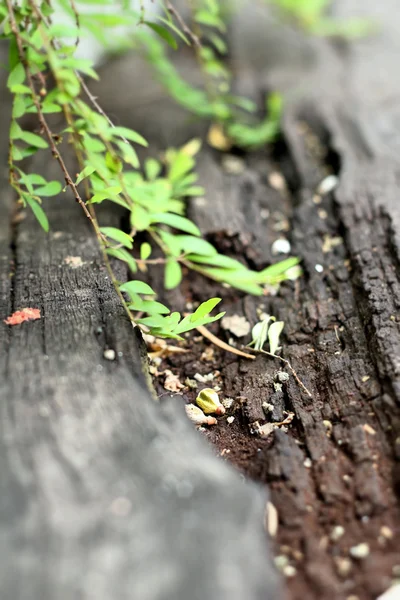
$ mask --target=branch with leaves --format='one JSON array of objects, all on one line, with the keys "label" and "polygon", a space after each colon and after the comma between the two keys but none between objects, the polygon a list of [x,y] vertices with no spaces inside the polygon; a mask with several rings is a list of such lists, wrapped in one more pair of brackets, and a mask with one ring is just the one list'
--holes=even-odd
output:
[{"label": "branch with leaves", "polygon": [[[83,77],[98,78],[92,62],[75,56],[81,25],[89,19],[79,14],[75,3],[66,4],[74,18],[74,25],[60,25],[52,22],[53,9],[50,3],[22,0],[18,5],[9,0],[0,1],[0,14],[4,35],[10,41],[8,87],[13,96],[9,157],[10,182],[23,206],[29,206],[46,232],[50,226],[42,206],[42,198],[59,194],[70,188],[75,199],[93,226],[113,282],[131,320],[156,336],[178,338],[191,329],[211,323],[225,314],[210,315],[221,299],[213,298],[201,304],[194,313],[183,317],[156,300],[156,294],[147,283],[135,279],[122,284],[115,278],[109,259],[117,259],[126,263],[132,273],[145,272],[150,265],[155,263],[164,265],[166,290],[180,285],[184,268],[195,270],[205,276],[251,294],[263,295],[265,285],[277,285],[285,279],[296,279],[300,273],[297,258],[290,258],[258,272],[252,271],[239,261],[219,254],[212,244],[202,238],[199,229],[186,215],[186,199],[204,194],[204,190],[196,184],[195,157],[200,148],[200,141],[193,140],[181,148],[167,150],[163,159],[148,158],[141,167],[135,145],[147,146],[146,140],[137,132],[129,128],[114,125],[91,94]],[[66,185],[63,189],[59,181],[48,181],[39,174],[24,172],[21,161],[39,151],[49,152],[59,165]],[[124,208],[129,215],[130,231],[99,225],[95,211],[96,205],[105,201],[112,202]],[[69,141],[79,167],[79,174],[72,175],[62,154],[61,143],[65,136]],[[20,124],[22,117],[31,113],[37,115],[37,132],[25,131]],[[138,21],[149,25],[149,30],[168,41],[165,31],[144,20],[143,13]],[[57,113],[64,121],[59,131],[53,131],[48,118]],[[134,254],[134,239],[140,233],[148,238]],[[181,23],[177,13],[167,4],[167,14]],[[206,22],[205,12],[195,12],[197,23]],[[209,53],[202,63],[210,71],[211,59]],[[157,258],[150,258],[157,247]],[[215,3],[207,3],[213,9]]]}]

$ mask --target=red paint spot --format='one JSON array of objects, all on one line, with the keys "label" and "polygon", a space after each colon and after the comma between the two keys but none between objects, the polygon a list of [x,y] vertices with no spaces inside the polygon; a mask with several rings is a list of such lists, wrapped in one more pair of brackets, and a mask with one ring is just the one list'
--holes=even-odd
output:
[{"label": "red paint spot", "polygon": [[10,325],[17,325],[25,321],[32,320],[40,319],[41,317],[40,310],[36,308],[25,308],[21,310],[14,312],[11,316],[4,320],[5,324]]}]

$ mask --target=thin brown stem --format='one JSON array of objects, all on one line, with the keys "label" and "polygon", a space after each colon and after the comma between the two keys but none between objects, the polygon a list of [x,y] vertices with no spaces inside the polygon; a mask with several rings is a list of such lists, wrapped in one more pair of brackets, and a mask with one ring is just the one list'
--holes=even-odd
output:
[{"label": "thin brown stem", "polygon": [[175,7],[170,1],[171,0],[166,0],[165,4],[168,11],[175,19],[180,26],[183,32],[187,37],[191,39],[193,43],[197,50],[201,50],[202,46],[199,38],[190,28],[186,23],[179,12]]},{"label": "thin brown stem", "polygon": [[24,52],[23,45],[16,22],[13,6],[11,0],[6,0],[8,10],[10,18],[10,24],[11,30],[15,38],[17,46],[19,58],[24,68],[30,90],[32,95],[32,99],[35,105],[40,125],[46,136],[53,156],[59,164],[64,176],[66,184],[70,187],[76,200],[81,206],[86,216],[92,223],[99,239],[103,239],[103,235],[97,225],[94,223],[89,211],[80,195],[78,190],[68,171],[64,161],[57,148],[51,131],[43,114],[40,103],[37,97],[32,75]]},{"label": "thin brown stem", "polygon": [[301,380],[292,366],[288,360],[280,356],[261,349],[257,350],[250,348],[252,349],[248,349],[253,352],[265,354],[271,357],[279,360],[286,365],[299,385],[311,399],[313,397],[311,393]]},{"label": "thin brown stem", "polygon": [[221,340],[216,336],[209,331],[203,326],[199,326],[195,328],[202,334],[202,335],[208,339],[214,344],[226,351],[248,359],[255,360],[255,356],[249,354],[237,349]]}]

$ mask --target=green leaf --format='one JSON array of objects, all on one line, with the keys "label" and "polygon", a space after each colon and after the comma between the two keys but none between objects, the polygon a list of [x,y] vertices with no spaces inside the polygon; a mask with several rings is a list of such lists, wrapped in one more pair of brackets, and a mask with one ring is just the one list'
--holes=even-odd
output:
[{"label": "green leaf", "polygon": [[217,251],[212,244],[201,238],[190,236],[179,235],[174,237],[179,244],[181,249],[186,253],[191,253],[200,255],[205,256],[213,256],[217,255]]},{"label": "green leaf", "polygon": [[110,256],[112,256],[128,264],[129,267],[133,273],[137,272],[137,267],[136,262],[132,255],[128,251],[123,248],[107,248],[106,253]]},{"label": "green leaf", "polygon": [[162,167],[160,163],[156,160],[152,158],[148,158],[145,162],[144,167],[145,174],[148,180],[151,181],[155,180],[160,173]]},{"label": "green leaf", "polygon": [[159,235],[168,249],[169,253],[173,256],[177,257],[181,255],[180,245],[177,240],[177,236],[170,233],[161,229],[156,229],[157,234]]},{"label": "green leaf", "polygon": [[117,228],[111,227],[101,227],[100,230],[103,234],[112,239],[116,241],[124,246],[129,249],[133,249],[133,240],[131,236]]},{"label": "green leaf", "polygon": [[190,41],[189,40],[179,28],[175,26],[175,24],[171,21],[159,16],[158,19],[166,25],[173,31],[188,45],[190,45]]},{"label": "green leaf", "polygon": [[171,182],[175,183],[180,179],[194,167],[195,163],[194,159],[189,155],[184,152],[177,152],[169,167],[168,178]]},{"label": "green leaf", "polygon": [[[9,41],[9,57],[8,55],[9,68],[10,74],[19,62],[19,58],[18,45],[14,36],[13,35]],[[7,10],[2,4],[1,8],[5,10],[5,14],[7,14]]]},{"label": "green leaf", "polygon": [[14,99],[12,111],[12,117],[15,119],[22,117],[25,114],[26,110],[26,99],[22,96],[17,95]]},{"label": "green leaf", "polygon": [[136,132],[129,128],[120,126],[114,126],[109,131],[113,137],[120,136],[140,145],[147,147],[148,143],[145,138]]},{"label": "green leaf", "polygon": [[270,321],[276,319],[268,314],[265,319],[257,323],[252,329],[252,342],[248,346],[254,345],[255,350],[262,350],[263,347],[267,339],[268,330]]},{"label": "green leaf", "polygon": [[53,180],[55,181],[48,182],[43,186],[35,189],[35,194],[41,197],[42,196],[54,196],[60,193],[62,189],[62,186],[60,182]]},{"label": "green leaf", "polygon": [[284,321],[276,321],[270,325],[268,332],[268,338],[270,349],[270,354],[276,354],[279,344],[279,338],[284,326]]},{"label": "green leaf", "polygon": [[157,214],[151,214],[151,223],[162,223],[170,226],[176,229],[179,229],[195,236],[200,236],[201,233],[197,226],[191,221],[185,217],[180,216],[169,213],[161,213]]},{"label": "green leaf", "polygon": [[169,314],[170,312],[169,308],[162,303],[155,301],[138,299],[140,300],[135,302],[128,304],[128,309],[143,312],[154,315],[159,314]]},{"label": "green leaf", "polygon": [[39,203],[29,196],[25,196],[26,201],[31,208],[34,215],[41,226],[45,232],[49,232],[49,223],[46,215]]},{"label": "green leaf", "polygon": [[140,251],[140,256],[141,260],[147,260],[151,254],[152,250],[152,249],[151,245],[147,242],[145,242],[141,244]]},{"label": "green leaf", "polygon": [[300,260],[298,257],[291,257],[284,260],[274,264],[261,271],[256,274],[258,283],[268,283],[275,280],[277,278],[285,278],[285,272],[295,266],[299,264]]},{"label": "green leaf", "polygon": [[191,322],[194,322],[202,318],[206,315],[210,313],[221,300],[221,298],[212,298],[200,304],[200,305],[194,313],[190,317]]},{"label": "green leaf", "polygon": [[164,325],[166,317],[161,316],[161,314],[152,314],[154,315],[148,317],[142,318],[137,320],[137,323],[143,324],[151,328],[162,328]]},{"label": "green leaf", "polygon": [[120,290],[129,294],[129,295],[134,294],[139,294],[154,295],[156,294],[152,288],[146,283],[138,280],[133,280],[135,281],[130,281],[125,283],[120,286]]},{"label": "green leaf", "polygon": [[115,199],[122,190],[121,186],[110,186],[102,191],[97,193],[90,199],[90,203],[99,203],[106,199],[111,199],[111,200]]},{"label": "green leaf", "polygon": [[24,174],[24,175],[23,179],[26,184],[28,182],[33,185],[45,185],[48,183],[44,177],[38,174],[33,173],[31,174]]},{"label": "green leaf", "polygon": [[47,148],[48,144],[42,137],[31,132],[21,130],[19,137],[21,139],[31,146],[33,146],[37,148]]},{"label": "green leaf", "polygon": [[220,267],[224,269],[228,269],[236,271],[238,270],[243,271],[248,271],[247,267],[241,263],[237,260],[227,256],[219,254],[213,255],[203,255],[191,254],[186,257],[189,261],[196,263],[203,263],[211,266]]},{"label": "green leaf", "polygon": [[95,172],[95,168],[93,166],[89,165],[87,165],[81,172],[78,176],[75,183],[77,185],[82,182],[82,180],[88,177],[93,173]]},{"label": "green leaf", "polygon": [[149,228],[151,221],[149,212],[141,206],[135,203],[131,210],[130,218],[130,222],[133,228],[139,231],[147,230]]},{"label": "green leaf", "polygon": [[23,83],[25,79],[25,70],[22,64],[23,63],[18,62],[18,64],[13,68],[8,77],[7,82],[7,86],[10,90],[11,89],[16,85],[23,84]]},{"label": "green leaf", "polygon": [[173,331],[176,334],[180,334],[191,330],[201,325],[206,325],[211,323],[219,319],[225,315],[225,312],[221,312],[215,316],[205,316],[202,318],[195,321],[192,320],[193,315],[189,315],[184,318],[177,326]]},{"label": "green leaf", "polygon": [[31,89],[27,86],[23,84],[14,84],[10,89],[13,94],[27,94],[31,95]]},{"label": "green leaf", "polygon": [[157,35],[163,39],[164,39],[175,51],[178,47],[177,43],[173,35],[166,29],[160,25],[158,24],[147,21],[144,21],[144,25],[145,24],[154,31]]},{"label": "green leaf", "polygon": [[107,152],[105,156],[105,161],[106,165],[111,172],[114,173],[119,173],[122,171],[123,167],[121,160],[116,156],[114,156],[109,152]]},{"label": "green leaf", "polygon": [[136,152],[132,146],[129,143],[122,141],[116,143],[120,149],[122,153],[123,159],[126,163],[132,165],[136,169],[140,167],[140,163]]},{"label": "green leaf", "polygon": [[165,266],[164,283],[166,289],[169,290],[176,288],[180,283],[182,279],[182,270],[180,264],[174,259],[168,259]]}]

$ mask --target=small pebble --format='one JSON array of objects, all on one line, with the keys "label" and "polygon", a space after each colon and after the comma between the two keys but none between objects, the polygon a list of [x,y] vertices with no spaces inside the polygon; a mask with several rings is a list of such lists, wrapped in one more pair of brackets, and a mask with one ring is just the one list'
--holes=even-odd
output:
[{"label": "small pebble", "polygon": [[279,191],[284,191],[286,188],[286,182],[282,174],[278,172],[274,171],[275,172],[271,172],[268,176],[268,181],[271,187]]},{"label": "small pebble", "polygon": [[352,563],[350,559],[342,557],[335,557],[334,560],[335,560],[336,568],[338,575],[344,578],[348,576],[352,568]]},{"label": "small pebble", "polygon": [[279,555],[275,557],[274,561],[277,568],[281,570],[287,566],[288,566],[289,562],[289,560],[287,556],[283,555]]},{"label": "small pebble", "polygon": [[388,539],[392,539],[394,536],[392,529],[391,529],[387,526],[382,526],[380,530],[381,535],[385,538]]},{"label": "small pebble", "polygon": [[283,238],[278,238],[280,239],[275,240],[272,245],[271,247],[271,251],[273,255],[282,254],[289,254],[291,251],[291,245],[289,241],[287,239]]},{"label": "small pebble", "polygon": [[283,574],[287,577],[289,578],[294,577],[297,573],[297,571],[295,567],[291,565],[286,565],[282,570]]},{"label": "small pebble", "polygon": [[278,523],[279,521],[277,509],[275,507],[271,502],[268,502],[266,507],[265,518],[265,527],[267,531],[271,537],[275,537],[277,533],[278,529]]},{"label": "small pebble", "polygon": [[222,400],[222,404],[227,410],[231,408],[234,402],[234,399],[232,398],[226,398]]},{"label": "small pebble", "polygon": [[370,552],[369,545],[366,543],[361,543],[357,545],[350,548],[350,555],[354,558],[358,559],[362,559],[366,558],[369,554]]},{"label": "small pebble", "polygon": [[234,422],[235,418],[234,416],[231,416],[227,417],[227,422],[228,424],[232,424]]},{"label": "small pebble", "polygon": [[334,190],[337,186],[339,182],[339,180],[337,176],[333,175],[329,175],[321,181],[317,188],[316,193],[322,196],[326,195]]},{"label": "small pebble", "polygon": [[321,264],[317,264],[315,265],[315,269],[318,273],[322,273],[324,269],[322,265]]},{"label": "small pebble", "polygon": [[269,414],[269,413],[273,412],[274,408],[274,405],[266,402],[265,401],[262,405],[262,407],[264,411],[268,416]]},{"label": "small pebble", "polygon": [[305,468],[311,468],[312,466],[312,462],[310,458],[308,457],[304,460],[303,464]]},{"label": "small pebble", "polygon": [[223,156],[222,161],[222,166],[225,171],[230,174],[240,174],[245,170],[246,166],[245,162],[241,159],[233,155],[227,155]]},{"label": "small pebble", "polygon": [[114,361],[116,356],[115,350],[111,349],[105,349],[103,355],[105,359],[110,361]]},{"label": "small pebble", "polygon": [[333,541],[337,541],[344,535],[345,531],[344,527],[339,525],[336,525],[332,530],[330,535],[330,539]]},{"label": "small pebble", "polygon": [[286,372],[282,371],[278,371],[276,375],[277,378],[279,382],[283,383],[289,380],[289,374]]}]

